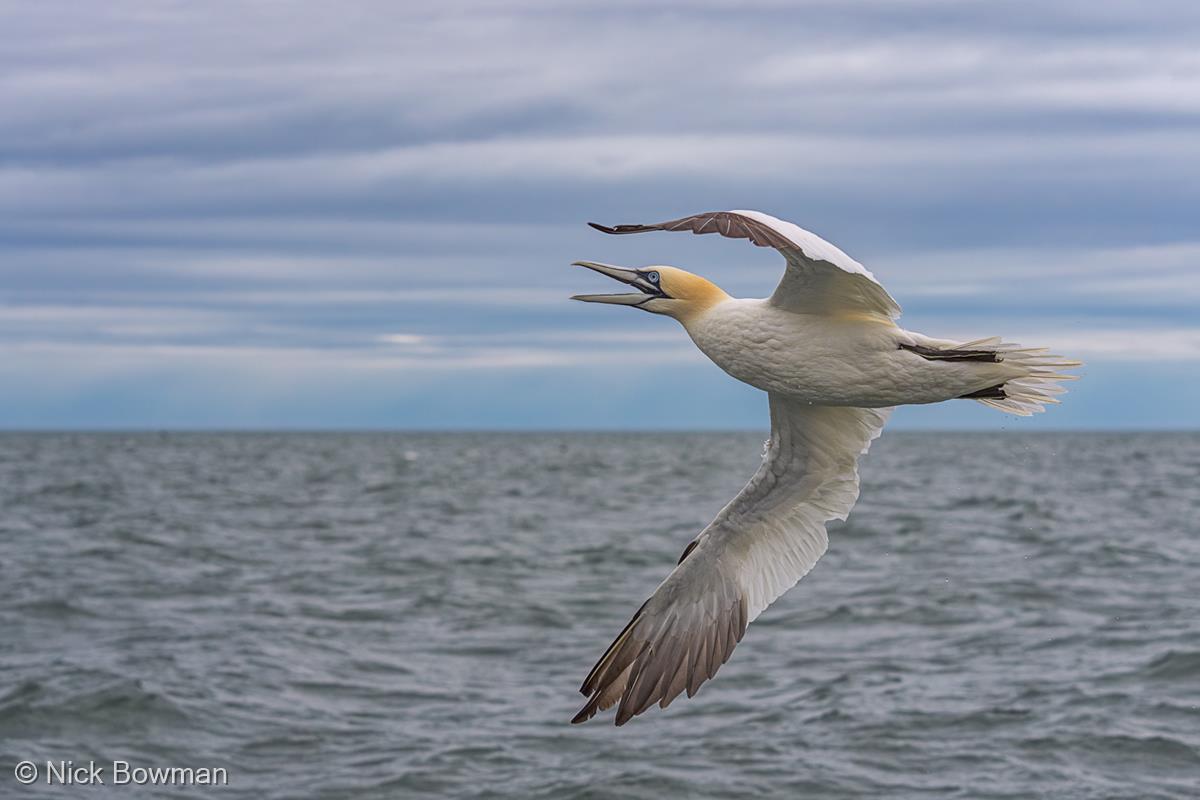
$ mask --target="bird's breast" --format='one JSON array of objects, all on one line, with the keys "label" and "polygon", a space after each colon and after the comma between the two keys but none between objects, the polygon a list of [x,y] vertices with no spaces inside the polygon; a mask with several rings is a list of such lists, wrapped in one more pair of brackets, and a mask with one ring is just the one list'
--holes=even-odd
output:
[{"label": "bird's breast", "polygon": [[833,405],[874,405],[886,385],[889,356],[896,350],[894,327],[868,321],[796,313],[780,310],[763,300],[730,299],[687,326],[693,341],[716,365],[735,378],[757,388],[814,404]]}]

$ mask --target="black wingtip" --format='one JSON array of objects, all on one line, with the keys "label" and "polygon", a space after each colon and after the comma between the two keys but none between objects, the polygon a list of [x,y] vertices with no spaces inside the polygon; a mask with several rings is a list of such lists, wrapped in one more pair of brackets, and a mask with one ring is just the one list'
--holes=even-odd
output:
[{"label": "black wingtip", "polygon": [[662,225],[626,224],[621,224],[614,226],[605,226],[590,221],[588,224],[592,228],[607,234],[631,234],[659,230],[663,230]]},{"label": "black wingtip", "polygon": [[594,717],[599,709],[597,707],[594,700],[589,700],[569,722],[573,725],[584,723],[588,721]]}]

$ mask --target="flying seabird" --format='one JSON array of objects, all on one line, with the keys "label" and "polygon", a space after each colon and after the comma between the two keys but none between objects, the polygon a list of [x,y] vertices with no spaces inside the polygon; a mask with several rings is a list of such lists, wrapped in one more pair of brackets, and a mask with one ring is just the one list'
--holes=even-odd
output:
[{"label": "flying seabird", "polygon": [[581,723],[619,702],[614,723],[621,725],[656,704],[664,708],[685,689],[689,697],[725,663],[751,621],[809,572],[827,548],[826,521],[846,518],[859,493],[857,461],[879,434],[893,406],[967,398],[1022,417],[1042,410],[1065,390],[1057,383],[1077,377],[1058,370],[1081,365],[1037,348],[1025,348],[994,337],[965,342],[931,338],[896,325],[902,309],[867,269],[830,243],[795,225],[754,210],[704,213],[650,225],[590,226],[609,235],[678,230],[748,239],[757,246],[774,248],[786,258],[785,274],[772,295],[765,299],[735,299],[707,279],[668,265],[632,269],[584,260],[575,263],[633,287],[632,293],[574,296],[580,301],[628,306],[678,319],[697,347],[728,375],[768,393],[771,431],[762,464],[746,486],[684,550],[679,562],[601,656],[580,687],[588,700],[571,722]]}]

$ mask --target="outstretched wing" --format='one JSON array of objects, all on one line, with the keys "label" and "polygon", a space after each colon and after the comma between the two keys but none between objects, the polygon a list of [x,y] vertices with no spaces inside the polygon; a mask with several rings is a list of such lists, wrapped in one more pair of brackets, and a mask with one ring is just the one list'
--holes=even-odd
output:
[{"label": "outstretched wing", "polygon": [[846,518],[858,495],[857,459],[879,434],[891,409],[812,406],[770,395],[772,433],[763,463],[746,486],[685,550],[678,565],[640,609],[592,669],[580,689],[590,699],[572,721],[582,722],[620,701],[615,723],[619,726],[657,702],[663,709],[686,688],[689,698],[726,661],[748,625],[766,607],[807,573],[827,549],[826,521]]},{"label": "outstretched wing", "polygon": [[893,319],[901,315],[901,308],[869,271],[834,245],[816,235],[793,224],[758,211],[738,210],[723,212],[708,212],[657,224],[605,226],[589,223],[591,227],[609,234],[627,234],[658,230],[669,231],[690,231],[697,234],[716,233],[732,238],[746,238],[758,246],[775,248],[783,254],[787,262],[786,271],[770,301],[789,310],[806,313],[868,313]]}]

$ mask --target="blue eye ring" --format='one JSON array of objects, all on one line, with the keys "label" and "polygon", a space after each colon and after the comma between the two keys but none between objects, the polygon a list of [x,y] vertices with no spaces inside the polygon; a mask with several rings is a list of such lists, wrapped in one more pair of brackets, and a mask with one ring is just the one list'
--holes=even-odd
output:
[{"label": "blue eye ring", "polygon": [[652,270],[646,274],[646,278],[652,283],[657,285],[660,281],[660,275],[658,271],[654,271]]}]

